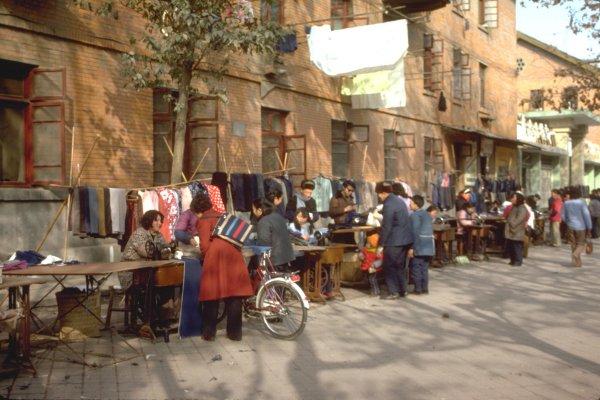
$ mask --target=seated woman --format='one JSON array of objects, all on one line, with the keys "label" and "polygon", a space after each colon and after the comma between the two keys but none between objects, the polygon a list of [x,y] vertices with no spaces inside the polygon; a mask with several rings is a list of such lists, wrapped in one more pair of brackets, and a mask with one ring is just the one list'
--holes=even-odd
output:
[{"label": "seated woman", "polygon": [[[143,214],[140,222],[141,226],[132,234],[127,243],[121,258],[124,261],[135,261],[145,259],[153,259],[155,254],[148,254],[148,250],[153,248],[162,253],[160,258],[166,258],[170,250],[164,238],[160,232],[160,230],[164,220],[164,216],[158,211],[154,210],[150,210]],[[122,272],[118,274],[121,286],[125,289],[129,288],[133,282],[133,273],[129,272]]]},{"label": "seated woman", "polygon": [[175,226],[175,232],[174,230],[175,238],[181,243],[198,247],[200,243],[197,243],[195,237],[198,236],[197,223],[197,216],[192,210],[195,203],[201,201],[201,195],[196,195],[190,204],[190,208],[182,213],[181,214]]},{"label": "seated woman", "polygon": [[208,196],[201,196],[201,199],[193,204],[192,210],[198,218],[197,227],[200,239],[200,247],[204,259],[200,285],[199,301],[203,302],[203,338],[209,342],[215,339],[219,304],[219,300],[224,300],[227,308],[227,326],[226,331],[229,339],[238,341],[242,339],[242,299],[253,294],[248,271],[240,249],[229,242],[218,237],[213,237],[212,233],[217,223],[220,214],[212,209],[212,205]]},{"label": "seated woman", "polygon": [[287,220],[279,213],[276,210],[277,205],[281,203],[282,195],[281,191],[277,190],[267,192],[266,199],[263,204],[262,215],[256,226],[258,245],[271,246],[271,260],[276,269],[282,271],[289,271],[291,262],[295,259],[293,248],[289,235],[287,227]]},{"label": "seated woman", "polygon": [[469,231],[465,227],[469,226],[473,226],[475,223],[475,219],[477,216],[474,205],[470,203],[465,203],[462,208],[458,211],[457,216],[457,229],[456,233],[458,237],[457,239],[458,255],[464,255],[470,249],[466,249],[469,242],[468,237]]},{"label": "seated woman", "polygon": [[289,224],[288,229],[292,234],[300,238],[305,241],[310,241],[312,234],[312,228],[311,224],[309,220],[310,218],[309,213],[306,208],[302,207],[297,209],[294,213],[293,221]]}]

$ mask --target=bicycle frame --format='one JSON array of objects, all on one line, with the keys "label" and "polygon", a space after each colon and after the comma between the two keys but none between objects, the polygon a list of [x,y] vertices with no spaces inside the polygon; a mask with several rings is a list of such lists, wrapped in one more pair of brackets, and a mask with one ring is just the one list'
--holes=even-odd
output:
[{"label": "bicycle frame", "polygon": [[260,274],[261,282],[255,300],[255,306],[257,311],[260,311],[258,301],[261,297],[261,295],[265,290],[268,282],[277,282],[286,283],[291,286],[293,290],[297,293],[302,300],[303,306],[308,310],[310,307],[308,299],[302,289],[292,280],[291,275],[293,274],[279,272],[275,270],[270,257],[270,250],[261,254],[260,258],[259,267],[256,272]]}]

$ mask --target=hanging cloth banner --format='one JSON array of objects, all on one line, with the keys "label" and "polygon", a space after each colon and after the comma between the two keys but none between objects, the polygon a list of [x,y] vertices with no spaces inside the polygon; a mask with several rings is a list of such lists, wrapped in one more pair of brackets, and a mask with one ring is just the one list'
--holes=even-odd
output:
[{"label": "hanging cloth banner", "polygon": [[356,75],[355,77],[344,79],[342,86],[342,95],[351,96],[352,109],[370,109],[385,108],[406,107],[406,101],[405,79],[404,68],[404,58],[402,58],[393,69]]},{"label": "hanging cloth banner", "polygon": [[406,19],[396,21],[367,25],[332,31],[329,25],[317,26],[312,27],[308,39],[308,43],[311,61],[328,76],[347,76],[393,69],[405,55],[408,49],[408,32]]}]

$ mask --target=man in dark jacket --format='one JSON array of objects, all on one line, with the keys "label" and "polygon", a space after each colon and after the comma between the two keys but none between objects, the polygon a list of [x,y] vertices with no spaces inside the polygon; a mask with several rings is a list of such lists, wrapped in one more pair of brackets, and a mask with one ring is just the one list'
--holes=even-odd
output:
[{"label": "man in dark jacket", "polygon": [[407,252],[413,242],[413,235],[408,210],[406,205],[398,196],[392,195],[392,185],[388,182],[379,182],[376,186],[376,192],[379,198],[383,203],[383,220],[381,225],[380,244],[384,248],[383,255],[383,267],[389,294],[385,299],[397,299],[406,295],[407,285],[405,274]]},{"label": "man in dark jacket", "polygon": [[355,183],[347,179],[343,184],[343,188],[337,192],[335,196],[330,201],[330,207],[329,212],[335,223],[340,224],[348,223],[348,217],[352,211],[356,211],[356,206],[353,195],[356,187]]}]

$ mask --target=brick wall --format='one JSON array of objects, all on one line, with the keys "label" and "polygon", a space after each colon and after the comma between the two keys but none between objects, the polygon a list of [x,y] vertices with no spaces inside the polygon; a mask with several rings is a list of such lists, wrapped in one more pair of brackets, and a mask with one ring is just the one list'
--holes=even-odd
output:
[{"label": "brick wall", "polygon": [[[340,97],[340,79],[328,77],[310,63],[303,23],[329,18],[329,1],[307,2],[285,0],[284,23],[295,25],[300,48],[294,54],[282,56],[288,72],[288,86],[276,88],[262,99],[260,93],[265,67],[263,57],[238,57],[233,60],[231,74],[225,81],[231,101],[220,105],[219,138],[230,171],[261,171],[260,107],[270,107],[288,111],[287,133],[307,136],[307,176],[331,172],[331,119],[369,125],[370,143],[350,144],[350,169],[352,175],[378,181],[384,177],[383,129],[393,129],[416,135],[416,148],[399,150],[399,175],[418,188],[423,182],[423,136],[442,138],[441,124],[489,130],[496,135],[511,138],[515,136],[516,111],[515,74],[515,5],[513,0],[499,0],[499,27],[485,32],[477,27],[477,3],[473,0],[471,10],[459,15],[450,6],[432,13],[426,23],[427,29],[441,35],[444,41],[443,70],[443,89],[449,109],[444,113],[437,110],[439,93],[424,93],[422,74],[422,23],[410,23],[410,53],[406,62],[408,104],[406,108],[389,110],[354,110]],[[67,122],[77,126],[74,164],[80,164],[95,135],[100,134],[102,138],[83,175],[83,181],[90,184],[120,186],[146,186],[152,182],[152,97],[150,91],[136,92],[128,89],[120,71],[120,52],[127,50],[129,35],[141,31],[144,22],[128,10],[119,9],[119,19],[94,16],[91,12],[74,7],[66,0],[54,2],[27,2],[27,7],[14,0],[1,5],[3,14],[0,18],[0,57],[50,67],[65,67],[67,72]],[[451,87],[452,46],[457,46],[470,55],[472,97],[466,101],[453,101]],[[371,13],[356,24],[380,22],[379,1],[355,0],[354,13]],[[488,66],[487,109],[481,109],[478,96],[478,68],[480,61]],[[245,137],[232,136],[232,124],[235,120],[246,124]],[[446,168],[453,167],[450,140],[444,140]],[[489,128],[484,127],[480,118],[482,112],[495,118]],[[206,90],[201,82],[193,82],[201,92]],[[222,157],[219,166],[225,167]]]}]

